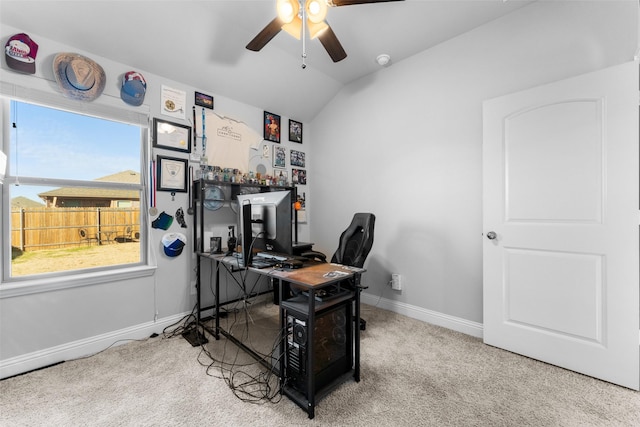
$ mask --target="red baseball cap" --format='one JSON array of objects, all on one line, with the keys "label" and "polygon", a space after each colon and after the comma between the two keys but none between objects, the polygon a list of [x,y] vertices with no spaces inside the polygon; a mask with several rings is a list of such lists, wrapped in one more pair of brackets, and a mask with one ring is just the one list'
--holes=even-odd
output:
[{"label": "red baseball cap", "polygon": [[35,74],[35,59],[37,54],[38,46],[25,32],[11,36],[5,45],[5,54],[7,65],[11,68],[15,70],[30,74]]}]

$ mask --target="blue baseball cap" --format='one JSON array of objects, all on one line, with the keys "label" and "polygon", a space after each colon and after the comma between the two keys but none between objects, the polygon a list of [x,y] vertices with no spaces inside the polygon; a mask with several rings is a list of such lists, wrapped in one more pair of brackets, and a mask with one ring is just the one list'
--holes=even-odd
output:
[{"label": "blue baseball cap", "polygon": [[120,94],[122,100],[129,105],[140,106],[144,101],[147,85],[145,80],[140,72],[132,71],[124,73]]},{"label": "blue baseball cap", "polygon": [[163,246],[165,254],[170,257],[175,257],[181,254],[183,249],[186,244],[186,236],[181,233],[168,233],[163,236],[162,241]]}]

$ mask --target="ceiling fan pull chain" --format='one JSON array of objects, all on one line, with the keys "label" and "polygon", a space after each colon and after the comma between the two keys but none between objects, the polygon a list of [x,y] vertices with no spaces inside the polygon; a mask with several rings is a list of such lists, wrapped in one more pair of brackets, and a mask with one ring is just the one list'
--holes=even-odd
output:
[{"label": "ceiling fan pull chain", "polygon": [[302,43],[302,69],[304,70],[306,67],[306,22],[305,9],[303,4],[301,4],[301,11],[302,19],[301,17],[302,23],[302,37],[301,35]]}]

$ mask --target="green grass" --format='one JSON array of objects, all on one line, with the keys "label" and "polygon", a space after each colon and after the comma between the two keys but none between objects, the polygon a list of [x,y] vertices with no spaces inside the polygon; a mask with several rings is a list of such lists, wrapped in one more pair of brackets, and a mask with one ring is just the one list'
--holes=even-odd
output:
[{"label": "green grass", "polygon": [[50,258],[65,258],[74,255],[78,255],[92,248],[87,246],[88,247],[77,247],[62,249],[55,249],[35,251],[22,251],[18,248],[12,247],[12,259],[15,264],[26,263],[43,257]]}]

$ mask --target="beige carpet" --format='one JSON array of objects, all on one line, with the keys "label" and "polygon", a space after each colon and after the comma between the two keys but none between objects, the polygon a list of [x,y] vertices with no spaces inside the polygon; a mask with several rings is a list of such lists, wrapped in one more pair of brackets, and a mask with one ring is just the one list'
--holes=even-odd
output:
[{"label": "beige carpet", "polygon": [[[65,363],[0,382],[0,425],[7,426],[391,426],[640,426],[640,394],[636,392],[484,345],[481,340],[376,308],[363,305],[363,316],[368,322],[362,337],[362,371],[360,383],[346,382],[318,403],[314,420],[309,420],[305,412],[276,391],[277,382],[227,340],[212,341],[204,352],[181,338],[156,338],[114,347],[92,357]],[[273,336],[277,333],[276,308],[269,304],[253,304],[250,313],[250,335],[240,326],[246,317],[241,310],[227,318],[226,322],[238,322],[233,335],[252,342],[261,351],[268,351]],[[256,400],[249,404],[242,399]]]}]

